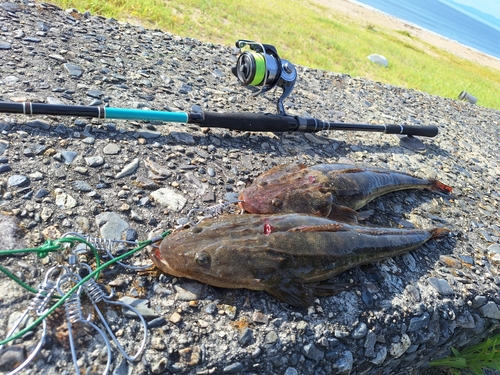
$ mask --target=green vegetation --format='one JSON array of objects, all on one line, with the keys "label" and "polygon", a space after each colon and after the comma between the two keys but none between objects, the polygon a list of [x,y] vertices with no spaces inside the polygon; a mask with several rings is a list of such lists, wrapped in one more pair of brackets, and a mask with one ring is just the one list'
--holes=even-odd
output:
[{"label": "green vegetation", "polygon": [[[308,0],[290,0],[285,2],[278,0],[256,1],[222,0],[51,0],[63,9],[75,8],[82,12],[89,9],[93,13],[153,28],[157,28],[185,37],[192,37],[200,40],[231,45],[238,39],[249,39],[275,45],[282,57],[300,65],[358,76],[385,83],[418,90],[445,97],[455,98],[464,89],[478,98],[478,105],[500,109],[500,71],[473,63],[430,45],[414,37],[407,31],[394,32],[365,22],[348,19],[328,8],[320,6]],[[369,61],[367,56],[373,53],[384,55],[389,61],[389,68],[384,68]]]},{"label": "green vegetation", "polygon": [[465,369],[471,372],[475,375],[483,375],[485,369],[500,370],[500,350],[497,346],[500,342],[500,334],[497,334],[496,336],[476,345],[466,348],[461,353],[454,348],[452,348],[453,356],[432,362],[430,366],[447,367],[453,375],[461,375]]}]

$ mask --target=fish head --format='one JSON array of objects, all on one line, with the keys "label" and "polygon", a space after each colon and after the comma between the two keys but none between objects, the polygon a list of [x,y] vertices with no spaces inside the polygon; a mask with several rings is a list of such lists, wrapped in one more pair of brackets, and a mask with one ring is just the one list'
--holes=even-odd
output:
[{"label": "fish head", "polygon": [[333,204],[333,196],[325,186],[324,176],[320,171],[311,170],[302,164],[295,164],[291,165],[281,165],[273,168],[261,175],[239,195],[240,207],[246,211],[255,214],[293,213],[291,212],[307,213],[324,216],[328,216]]},{"label": "fish head", "polygon": [[252,215],[229,215],[223,218],[213,219],[206,219],[192,228],[179,230],[174,232],[163,240],[159,248],[152,253],[151,257],[156,266],[166,273],[174,276],[188,278],[219,287],[230,288],[243,288],[259,290],[265,289],[265,280],[269,279],[279,266],[280,260],[279,255],[273,252],[266,240],[265,225],[260,218],[254,220]]}]

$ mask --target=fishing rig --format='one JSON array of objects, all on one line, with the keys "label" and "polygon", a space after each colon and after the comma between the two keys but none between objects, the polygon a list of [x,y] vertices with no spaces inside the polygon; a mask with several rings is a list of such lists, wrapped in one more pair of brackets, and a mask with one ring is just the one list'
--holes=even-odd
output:
[{"label": "fishing rig", "polygon": [[[166,238],[172,231],[168,230],[159,235],[142,242],[100,238],[73,232],[66,233],[56,240],[48,240],[42,245],[36,248],[8,250],[0,250],[0,259],[7,256],[31,253],[36,253],[40,259],[49,256],[55,265],[48,268],[38,289],[33,288],[0,264],[0,271],[34,295],[24,312],[13,322],[4,339],[0,341],[0,355],[10,350],[22,350],[20,345],[25,337],[31,338],[39,326],[38,341],[31,350],[22,363],[16,363],[14,368],[5,375],[13,375],[27,368],[40,352],[49,334],[47,318],[59,308],[65,308],[65,321],[68,332],[67,337],[76,375],[82,375],[78,363],[78,353],[75,332],[84,325],[97,334],[106,353],[106,363],[102,375],[108,374],[111,367],[113,345],[128,362],[133,363],[140,359],[148,340],[148,326],[143,316],[133,305],[114,300],[114,293],[106,294],[103,287],[98,281],[101,271],[115,264],[132,271],[139,271],[151,268],[154,264],[140,265],[131,264],[125,260],[137,252]],[[130,355],[120,342],[115,332],[108,322],[101,308],[106,305],[119,307],[123,310],[130,310],[139,321],[142,334],[136,335],[138,342],[136,352]],[[204,219],[216,217],[227,211],[231,211],[238,199],[203,208],[192,208],[185,217],[178,220],[175,229],[196,225]],[[84,308],[84,302],[91,307],[91,314]],[[94,269],[88,262],[93,257]],[[103,259],[110,259],[103,264]]]},{"label": "fishing rig", "polygon": [[[37,289],[31,287],[6,268],[0,264],[0,271],[29,291],[35,293],[27,308],[11,326],[5,337],[0,343],[0,353],[11,350],[21,350],[19,345],[25,337],[30,337],[36,334],[36,328],[41,324],[41,330],[38,334],[39,340],[26,358],[6,375],[13,375],[28,367],[40,351],[49,335],[47,318],[60,307],[64,308],[67,337],[76,375],[81,374],[78,364],[77,343],[75,331],[84,325],[97,334],[106,353],[106,363],[103,375],[108,374],[112,361],[112,340],[115,347],[127,361],[134,363],[141,357],[148,340],[148,326],[143,316],[134,306],[113,299],[113,292],[107,295],[97,280],[101,271],[116,263],[125,268],[136,271],[151,267],[151,265],[139,266],[122,262],[126,258],[145,247],[165,238],[172,231],[166,231],[161,235],[143,242],[102,239],[71,232],[64,234],[59,240],[47,240],[41,247],[15,250],[0,250],[0,257],[25,253],[36,253],[41,258],[52,255],[51,259],[55,265],[49,268]],[[107,305],[119,306],[122,310],[129,310],[138,318],[141,334],[136,335],[139,342],[135,351],[132,355],[124,348],[108,322],[101,308]],[[94,259],[95,269],[87,261],[89,253]],[[92,308],[90,313],[83,306],[84,297],[86,304]],[[129,250],[118,256],[113,255],[125,248]],[[111,258],[103,264],[101,258]],[[131,245],[136,247],[130,250]]]},{"label": "fishing rig", "polygon": [[277,114],[241,112],[233,113],[223,113],[206,111],[196,112],[173,112],[96,106],[63,105],[26,102],[10,102],[0,101],[0,112],[28,115],[51,115],[92,117],[102,119],[115,119],[157,121],[196,124],[202,127],[213,128],[224,128],[234,130],[264,132],[299,132],[310,133],[333,130],[378,132],[399,135],[402,145],[417,150],[426,149],[423,144],[416,136],[433,137],[438,134],[438,128],[432,125],[418,126],[395,124],[359,124],[336,122],[309,117],[294,116],[286,114],[283,101],[292,91],[297,79],[297,71],[294,65],[288,61],[280,58],[274,46],[247,40],[237,40],[236,45],[241,51],[235,67],[231,69],[242,85],[260,89],[255,95],[264,93],[274,88],[282,88],[282,93],[277,102]]}]

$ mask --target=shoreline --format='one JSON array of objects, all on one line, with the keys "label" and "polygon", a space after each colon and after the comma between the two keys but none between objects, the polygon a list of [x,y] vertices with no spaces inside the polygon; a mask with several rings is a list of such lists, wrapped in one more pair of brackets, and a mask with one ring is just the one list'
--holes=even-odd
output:
[{"label": "shoreline", "polygon": [[432,45],[462,58],[494,69],[500,70],[500,59],[465,45],[405,20],[396,17],[365,4],[352,0],[313,0],[314,3],[328,8],[334,12],[341,14],[357,21],[365,22],[391,30],[396,31],[405,31],[409,32],[411,36],[419,39],[424,42]]}]

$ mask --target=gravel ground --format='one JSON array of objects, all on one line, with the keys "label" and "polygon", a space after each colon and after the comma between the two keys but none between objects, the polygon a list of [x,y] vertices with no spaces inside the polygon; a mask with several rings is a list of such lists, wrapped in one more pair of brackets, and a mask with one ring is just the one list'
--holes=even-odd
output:
[{"label": "gravel ground", "polygon": [[[500,257],[498,130],[500,115],[498,111],[332,72],[298,67],[299,80],[285,104],[287,113],[345,122],[439,126],[439,136],[425,140],[426,153],[417,153],[400,146],[398,137],[377,133],[334,131],[313,135],[239,132],[220,129],[203,129],[193,125],[99,120],[73,117],[0,115],[0,225],[4,249],[37,246],[68,231],[99,237],[145,240],[151,231],[171,228],[193,208],[211,206],[239,192],[261,173],[280,163],[302,162],[309,165],[349,161],[409,172],[421,177],[436,178],[453,187],[451,196],[422,191],[403,191],[378,198],[365,208],[374,211],[369,225],[427,228],[446,225],[452,232],[447,238],[431,242],[411,253],[368,266],[358,267],[335,278],[339,282],[355,282],[358,286],[332,297],[322,298],[309,309],[289,307],[264,292],[221,289],[148,271],[130,271],[117,266],[104,271],[99,283],[112,286],[119,297],[131,297],[148,322],[149,339],[143,356],[135,363],[128,363],[113,345],[112,374],[178,373],[183,374],[390,374],[427,373],[429,361],[449,355],[451,346],[460,348],[482,340],[499,328],[500,310],[498,264]],[[277,91],[255,98],[230,74],[238,53],[233,47],[210,44],[99,17],[28,2],[0,3],[0,100],[25,101],[180,111],[275,112]],[[58,374],[75,373],[63,327],[64,314],[58,313],[49,318],[49,334],[40,353],[23,373]],[[107,356],[99,336],[84,326],[76,326],[81,373],[103,373]],[[3,275],[0,279],[0,322],[5,329],[26,308],[33,296]],[[2,265],[35,287],[56,261],[53,256],[41,259],[31,255],[2,258]],[[128,353],[139,346],[142,338],[140,320],[102,303],[102,309]],[[0,369],[7,371],[39,341],[39,331],[0,356]],[[134,263],[149,264],[146,251],[134,256]]]}]

